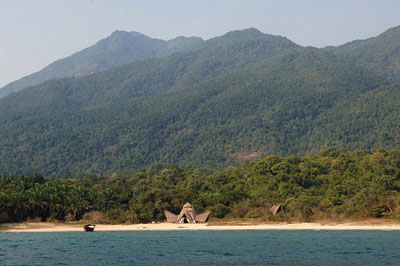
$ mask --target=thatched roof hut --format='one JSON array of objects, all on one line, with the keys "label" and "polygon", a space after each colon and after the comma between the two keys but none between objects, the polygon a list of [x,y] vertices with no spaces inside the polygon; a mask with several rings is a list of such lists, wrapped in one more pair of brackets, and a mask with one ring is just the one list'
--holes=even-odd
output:
[{"label": "thatched roof hut", "polygon": [[208,219],[210,215],[211,211],[207,211],[198,215],[190,203],[186,202],[188,203],[185,203],[179,215],[177,215],[173,213],[166,210],[165,211],[165,215],[167,219],[168,222],[175,223],[198,223],[207,222]]},{"label": "thatched roof hut", "polygon": [[270,208],[270,212],[274,215],[279,212],[283,212],[283,208],[281,204],[277,204],[279,205],[274,205]]}]

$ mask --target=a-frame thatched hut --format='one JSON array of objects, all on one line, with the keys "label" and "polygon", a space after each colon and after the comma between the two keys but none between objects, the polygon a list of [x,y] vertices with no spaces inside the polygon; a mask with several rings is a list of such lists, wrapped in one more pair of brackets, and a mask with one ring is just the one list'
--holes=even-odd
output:
[{"label": "a-frame thatched hut", "polygon": [[281,204],[277,204],[279,205],[274,205],[270,208],[270,212],[274,215],[278,213],[279,212],[283,212],[283,208]]},{"label": "a-frame thatched hut", "polygon": [[167,219],[168,222],[175,223],[198,223],[207,222],[208,219],[211,212],[212,211],[207,211],[198,215],[190,203],[186,202],[188,203],[185,203],[179,215],[177,215],[173,213],[166,210],[165,211],[165,215]]},{"label": "a-frame thatched hut", "polygon": [[178,221],[183,221],[186,219],[188,223],[194,223],[196,222],[195,217],[196,219],[196,212],[190,203],[186,202],[188,203],[185,203],[180,213],[177,218]]}]

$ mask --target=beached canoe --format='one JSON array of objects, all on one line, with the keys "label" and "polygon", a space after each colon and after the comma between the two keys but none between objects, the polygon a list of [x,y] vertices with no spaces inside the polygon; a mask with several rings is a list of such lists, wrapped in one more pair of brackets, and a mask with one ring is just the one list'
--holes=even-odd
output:
[{"label": "beached canoe", "polygon": [[84,231],[87,232],[93,232],[95,228],[96,225],[90,224],[85,224],[84,227]]}]

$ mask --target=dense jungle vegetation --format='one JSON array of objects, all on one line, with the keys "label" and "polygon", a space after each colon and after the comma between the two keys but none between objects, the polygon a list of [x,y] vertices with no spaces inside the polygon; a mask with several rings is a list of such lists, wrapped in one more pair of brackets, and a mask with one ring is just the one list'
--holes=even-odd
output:
[{"label": "dense jungle vegetation", "polygon": [[[246,70],[287,50],[299,47],[286,38],[264,34],[254,29],[249,29],[241,31],[235,31],[208,41],[197,50],[184,53],[178,53],[168,57],[137,62],[125,66],[78,79],[68,78],[48,81],[35,87],[28,88],[0,99],[0,148],[0,171],[11,173],[27,173],[35,171],[56,175],[68,173],[88,173],[102,174],[127,171],[147,167],[156,162],[170,162],[203,166],[210,162],[221,167],[226,166],[226,161],[232,154],[222,146],[216,150],[212,147],[218,139],[215,135],[221,135],[221,145],[233,134],[222,128],[230,122],[220,120],[228,117],[230,112],[240,116],[239,106],[229,106],[216,121],[207,121],[210,110],[206,109],[209,104],[221,109],[231,97],[236,95],[228,92],[219,106],[212,103],[215,97],[227,90],[238,80],[222,76],[238,72],[245,72],[242,83],[249,82],[253,75]],[[270,77],[277,71],[281,62],[277,58],[276,69],[270,69]],[[250,93],[251,97],[246,104],[251,106],[251,99],[258,96]],[[237,104],[246,99],[238,95]],[[245,115],[252,110],[243,110]],[[258,75],[262,75],[262,70],[258,70]],[[209,132],[214,132],[211,140]]]},{"label": "dense jungle vegetation", "polygon": [[[360,151],[349,152],[337,149],[327,150],[315,156],[289,157],[268,156],[263,159],[243,162],[242,167],[231,167],[211,173],[189,168],[181,168],[170,165],[154,165],[146,170],[127,174],[113,174],[107,177],[88,175],[81,179],[67,178],[56,178],[48,179],[38,174],[13,176],[4,174],[0,176],[0,221],[5,222],[38,219],[45,221],[86,219],[96,222],[138,223],[164,220],[163,210],[178,212],[187,200],[200,212],[207,209],[211,210],[214,218],[233,217],[259,218],[268,221],[308,221],[324,218],[356,218],[377,217],[400,218],[400,148],[388,150]],[[282,204],[285,211],[273,216],[267,209],[273,204]]]},{"label": "dense jungle vegetation", "polygon": [[[269,154],[284,156],[314,154],[328,148],[359,149],[392,148],[400,144],[400,111],[399,107],[400,89],[389,77],[338,51],[343,47],[321,49],[299,46],[284,37],[265,34],[253,29],[232,32],[203,42],[198,48],[164,57],[140,61],[82,78],[68,78],[51,80],[0,99],[0,172],[18,175],[39,172],[46,176],[80,176],[88,174],[107,175],[144,169],[156,163],[169,163],[201,169],[223,169],[229,165],[238,166],[243,159],[256,157],[261,158]],[[397,41],[398,30],[392,29],[376,38],[388,48],[374,53],[374,57],[391,55],[400,45]],[[369,56],[375,46],[364,45],[367,49]]]}]

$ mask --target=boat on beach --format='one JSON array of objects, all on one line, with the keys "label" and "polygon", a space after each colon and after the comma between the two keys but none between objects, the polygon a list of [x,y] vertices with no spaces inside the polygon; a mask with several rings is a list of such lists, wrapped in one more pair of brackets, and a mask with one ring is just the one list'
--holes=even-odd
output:
[{"label": "boat on beach", "polygon": [[83,226],[85,232],[93,232],[95,228],[96,225],[92,224],[85,224],[84,227]]}]

